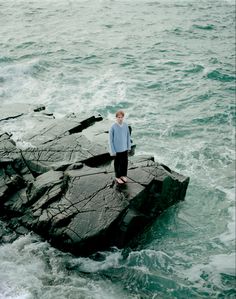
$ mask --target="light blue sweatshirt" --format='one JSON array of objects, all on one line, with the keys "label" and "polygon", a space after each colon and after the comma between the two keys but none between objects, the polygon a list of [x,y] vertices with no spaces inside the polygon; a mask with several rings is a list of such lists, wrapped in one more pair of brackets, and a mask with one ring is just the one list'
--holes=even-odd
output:
[{"label": "light blue sweatshirt", "polygon": [[109,139],[110,153],[111,155],[115,155],[118,152],[123,152],[131,149],[131,141],[130,134],[128,126],[124,121],[121,126],[117,123],[114,123],[111,127],[109,131]]}]

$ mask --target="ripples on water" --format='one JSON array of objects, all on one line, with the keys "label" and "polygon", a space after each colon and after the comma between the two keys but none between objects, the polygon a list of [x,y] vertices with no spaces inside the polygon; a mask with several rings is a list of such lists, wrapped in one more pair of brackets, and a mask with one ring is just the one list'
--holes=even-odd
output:
[{"label": "ripples on water", "polygon": [[[232,298],[236,297],[235,284],[235,203],[235,149],[235,10],[234,1],[117,1],[33,1],[0,1],[0,103],[43,103],[59,118],[70,112],[86,113],[99,112],[110,119],[118,108],[124,108],[133,129],[133,138],[137,146],[137,154],[152,154],[159,161],[178,171],[191,177],[185,202],[169,209],[154,224],[139,237],[137,250],[124,257],[121,250],[114,249],[110,252],[102,252],[100,260],[79,258],[59,252],[34,235],[27,235],[15,240],[13,232],[9,232],[2,221],[0,230],[5,232],[0,249],[0,298],[146,298]],[[13,137],[20,145],[23,132],[34,125],[34,121],[30,116],[23,120],[1,122],[1,130],[14,132]]]}]

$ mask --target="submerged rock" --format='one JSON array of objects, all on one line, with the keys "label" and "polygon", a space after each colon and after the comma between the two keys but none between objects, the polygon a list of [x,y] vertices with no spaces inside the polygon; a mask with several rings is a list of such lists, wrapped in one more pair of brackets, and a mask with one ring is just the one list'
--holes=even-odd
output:
[{"label": "submerged rock", "polygon": [[31,143],[32,147],[22,150],[17,147],[9,134],[0,134],[0,203],[2,213],[14,228],[22,231],[22,226],[34,231],[62,250],[69,251],[77,255],[87,255],[110,246],[122,247],[126,245],[164,210],[179,201],[184,199],[188,184],[190,179],[171,170],[166,166],[155,162],[153,157],[129,157],[128,182],[121,186],[117,186],[114,182],[113,168],[111,164],[112,160],[108,152],[107,146],[109,122],[103,121],[100,115],[84,118],[79,117],[74,114],[58,121],[53,119],[44,123],[42,127],[33,130],[34,134],[26,134],[25,140]]}]

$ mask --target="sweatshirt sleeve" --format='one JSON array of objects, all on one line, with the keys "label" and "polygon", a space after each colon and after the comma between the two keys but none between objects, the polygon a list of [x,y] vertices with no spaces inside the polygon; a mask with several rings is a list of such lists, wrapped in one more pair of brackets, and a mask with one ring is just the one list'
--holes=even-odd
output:
[{"label": "sweatshirt sleeve", "polygon": [[116,154],[114,146],[114,130],[113,126],[112,126],[109,131],[109,146],[110,154],[114,155],[115,154]]}]

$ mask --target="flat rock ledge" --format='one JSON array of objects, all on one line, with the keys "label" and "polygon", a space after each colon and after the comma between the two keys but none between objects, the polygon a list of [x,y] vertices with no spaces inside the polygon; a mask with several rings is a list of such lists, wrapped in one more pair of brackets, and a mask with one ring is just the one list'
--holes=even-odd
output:
[{"label": "flat rock ledge", "polygon": [[[180,201],[184,200],[188,184],[190,179],[155,161],[153,157],[135,156],[134,152],[135,144],[132,145],[132,154],[129,158],[128,175],[128,183],[120,186],[114,183],[114,175],[112,161],[107,149],[108,129],[111,123],[98,115],[83,117],[73,114],[58,120],[54,118],[46,119],[25,135],[24,140],[31,145],[26,148],[19,148],[11,138],[11,134],[4,132],[0,132],[0,204],[1,216],[15,231],[25,233],[26,229],[37,233],[59,249],[70,252],[76,255],[88,255],[100,250],[107,249],[111,246],[124,247],[148,225],[152,223],[161,212]],[[16,112],[17,117],[24,117],[22,110],[19,116]],[[4,115],[4,119],[9,119],[8,115]]]}]

